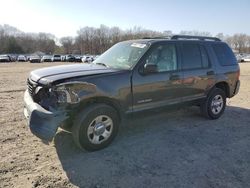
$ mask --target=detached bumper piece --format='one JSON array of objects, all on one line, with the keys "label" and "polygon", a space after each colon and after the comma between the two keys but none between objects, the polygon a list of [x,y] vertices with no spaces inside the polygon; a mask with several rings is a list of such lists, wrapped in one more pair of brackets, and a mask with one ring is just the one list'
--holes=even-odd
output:
[{"label": "detached bumper piece", "polygon": [[52,141],[56,133],[58,128],[61,124],[67,117],[66,112],[59,111],[53,112],[47,110],[38,104],[34,102],[27,89],[24,94],[24,114],[27,120],[28,120],[28,124],[32,133],[41,139],[47,141]]}]

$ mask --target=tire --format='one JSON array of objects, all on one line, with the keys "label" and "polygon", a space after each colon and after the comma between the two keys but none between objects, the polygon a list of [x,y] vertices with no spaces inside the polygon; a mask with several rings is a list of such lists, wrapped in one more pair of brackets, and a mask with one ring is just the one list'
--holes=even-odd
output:
[{"label": "tire", "polygon": [[75,142],[80,149],[84,149],[90,151],[94,151],[102,149],[108,146],[113,140],[118,133],[119,123],[119,118],[117,113],[115,109],[105,104],[94,104],[85,109],[78,114],[74,123],[72,130],[72,134]]},{"label": "tire", "polygon": [[224,112],[226,105],[226,95],[224,91],[222,89],[218,88],[215,88],[211,90],[206,99],[202,102],[200,107],[201,109],[201,113],[206,117],[209,119],[218,119]]}]

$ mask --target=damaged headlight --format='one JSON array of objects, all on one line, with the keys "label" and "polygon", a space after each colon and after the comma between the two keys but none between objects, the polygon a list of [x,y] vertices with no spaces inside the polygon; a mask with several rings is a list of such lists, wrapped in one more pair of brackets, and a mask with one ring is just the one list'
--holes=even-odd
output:
[{"label": "damaged headlight", "polygon": [[59,103],[67,103],[72,104],[79,103],[80,99],[78,95],[76,90],[74,90],[74,88],[68,86],[70,85],[59,85],[57,86],[53,89],[53,90],[56,96],[58,104]]},{"label": "damaged headlight", "polygon": [[58,104],[64,104],[66,103],[71,104],[75,104],[80,102],[81,98],[81,96],[86,96],[91,94],[96,93],[96,87],[94,84],[85,82],[73,81],[71,82],[62,83],[54,86],[49,89],[49,91],[51,100],[55,101]]}]

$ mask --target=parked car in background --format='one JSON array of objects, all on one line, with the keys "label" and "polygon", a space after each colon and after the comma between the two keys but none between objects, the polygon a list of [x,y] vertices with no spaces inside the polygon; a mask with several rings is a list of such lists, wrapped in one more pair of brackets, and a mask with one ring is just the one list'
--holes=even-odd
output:
[{"label": "parked car in background", "polygon": [[66,55],[65,60],[67,62],[75,62],[75,57],[72,55]]},{"label": "parked car in background", "polygon": [[29,62],[32,63],[40,63],[41,62],[41,58],[37,55],[33,55],[35,56],[30,56],[29,58]]},{"label": "parked car in background", "polygon": [[66,58],[66,55],[61,55],[61,61],[64,62]]},{"label": "parked car in background", "polygon": [[18,55],[14,54],[9,54],[9,56],[11,60],[11,62],[13,62],[17,61]]},{"label": "parked car in background", "polygon": [[27,61],[27,57],[23,55],[19,55],[17,58],[17,61],[20,62],[26,62]]},{"label": "parked car in background", "polygon": [[250,55],[246,55],[242,57],[241,56],[240,62],[250,62]]},{"label": "parked car in background", "polygon": [[55,62],[60,62],[61,60],[61,55],[53,55],[52,57],[52,61]]},{"label": "parked car in background", "polygon": [[50,55],[45,55],[41,58],[41,62],[52,62],[52,56]]},{"label": "parked car in background", "polygon": [[241,54],[237,54],[236,52],[235,56],[237,60],[237,62],[240,62],[242,57],[242,55]]},{"label": "parked car in background", "polygon": [[0,55],[0,62],[11,62],[11,57],[8,55]]},{"label": "parked car in background", "polygon": [[87,55],[86,55],[82,57],[82,62],[89,63],[93,62],[94,60],[93,56]]},{"label": "parked car in background", "polygon": [[81,61],[82,57],[81,55],[74,55],[75,59],[75,62],[82,62],[82,59]]}]

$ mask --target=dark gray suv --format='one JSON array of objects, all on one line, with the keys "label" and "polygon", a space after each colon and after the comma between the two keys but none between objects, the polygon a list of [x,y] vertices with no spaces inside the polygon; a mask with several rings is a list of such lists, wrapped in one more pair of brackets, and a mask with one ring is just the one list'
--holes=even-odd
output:
[{"label": "dark gray suv", "polygon": [[79,64],[58,66],[40,69],[31,72],[27,82],[28,88],[24,95],[24,112],[32,133],[44,140],[51,141],[55,135],[58,127],[71,131],[76,144],[81,148],[92,151],[104,148],[112,141],[118,132],[119,122],[131,114],[144,111],[178,105],[194,105],[199,106],[203,115],[211,119],[217,119],[223,114],[226,104],[226,98],[230,98],[237,94],[240,84],[239,80],[240,72],[239,66],[233,53],[227,44],[216,38],[209,37],[187,36],[177,35],[170,38],[154,38],[120,42],[105,52],[91,64]]}]

